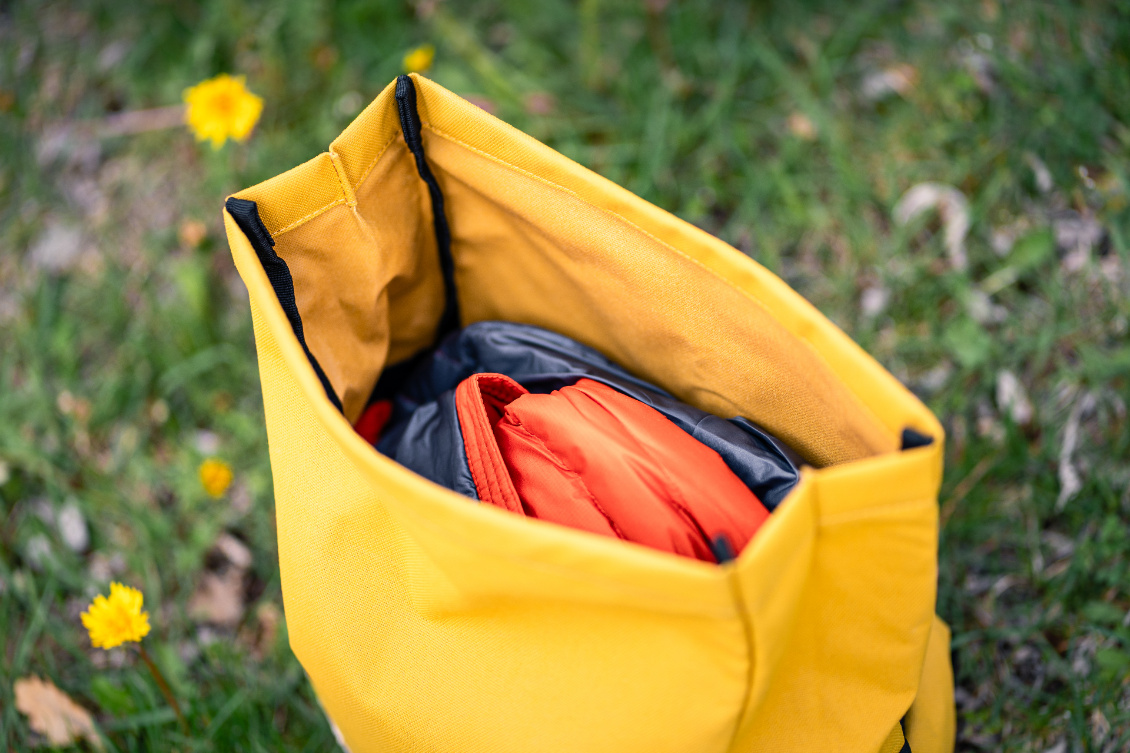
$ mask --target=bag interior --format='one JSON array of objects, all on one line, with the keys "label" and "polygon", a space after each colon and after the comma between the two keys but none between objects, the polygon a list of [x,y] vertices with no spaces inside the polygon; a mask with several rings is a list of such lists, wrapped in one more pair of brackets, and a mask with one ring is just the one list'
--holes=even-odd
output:
[{"label": "bag interior", "polygon": [[[533,171],[512,157],[537,143],[481,113],[500,134],[479,135],[477,147],[431,120],[420,98],[419,149],[441,195],[442,215],[448,224],[457,308],[462,326],[487,319],[533,324],[565,335],[591,347],[683,401],[721,417],[743,416],[764,427],[817,468],[899,450],[899,432],[886,424],[840,378],[821,352],[783,323],[793,313],[770,309],[741,278],[751,266],[733,250],[699,242],[697,231],[556,154],[553,169],[570,173],[568,182],[549,170]],[[286,206],[263,201],[258,209],[278,256],[288,266],[305,343],[350,423],[359,418],[387,367],[405,363],[435,345],[445,298],[435,218],[439,207],[404,136],[393,93],[386,90],[325,154],[268,182],[272,196],[294,197]],[[239,196],[266,195],[252,188]]]}]

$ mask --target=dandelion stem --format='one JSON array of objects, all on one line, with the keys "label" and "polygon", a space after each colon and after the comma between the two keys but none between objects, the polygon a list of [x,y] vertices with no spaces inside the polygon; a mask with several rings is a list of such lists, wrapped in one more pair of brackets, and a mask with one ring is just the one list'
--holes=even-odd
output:
[{"label": "dandelion stem", "polygon": [[183,732],[187,735],[189,732],[187,721],[178,703],[162,673],[150,656],[144,646],[139,644],[140,655],[157,683],[163,695],[176,714]]}]

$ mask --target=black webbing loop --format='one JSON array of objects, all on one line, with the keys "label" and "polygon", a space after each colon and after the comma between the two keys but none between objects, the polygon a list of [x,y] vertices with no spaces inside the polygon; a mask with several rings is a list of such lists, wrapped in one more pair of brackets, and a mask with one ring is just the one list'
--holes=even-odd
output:
[{"label": "black webbing loop", "polygon": [[342,405],[329,380],[306,344],[302,322],[297,307],[293,279],[287,263],[274,251],[275,242],[261,221],[256,203],[248,200],[233,198],[227,200],[225,207],[253,247],[296,337],[332,404],[341,412]]},{"label": "black webbing loop", "polygon": [[905,428],[901,434],[901,449],[905,450],[928,446],[933,443],[933,439],[930,435],[923,434],[911,428]]},{"label": "black webbing loop", "polygon": [[728,536],[721,534],[708,541],[708,545],[715,557],[717,564],[722,564],[734,560],[736,557],[733,546]]},{"label": "black webbing loop", "polygon": [[401,126],[405,141],[414,157],[419,174],[427,186],[432,204],[434,227],[444,288],[445,304],[437,327],[436,338],[437,343],[448,333],[459,328],[461,320],[454,276],[455,269],[451,248],[451,235],[445,212],[443,194],[425,158],[421,135],[421,123],[417,108],[416,92],[413,80],[407,74],[397,77],[395,92]]}]

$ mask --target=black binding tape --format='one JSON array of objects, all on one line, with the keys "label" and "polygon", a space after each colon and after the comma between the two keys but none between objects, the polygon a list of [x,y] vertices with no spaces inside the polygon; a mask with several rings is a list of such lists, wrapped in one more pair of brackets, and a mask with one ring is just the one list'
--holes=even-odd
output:
[{"label": "black binding tape", "polygon": [[905,450],[928,446],[934,442],[933,437],[919,432],[909,428],[905,428],[901,434],[901,449]]},{"label": "black binding tape", "polygon": [[722,564],[734,560],[736,556],[733,546],[728,536],[721,534],[708,541],[708,545],[715,557],[717,563]]},{"label": "black binding tape", "polygon": [[287,263],[274,251],[275,242],[261,221],[256,202],[231,197],[224,206],[253,247],[296,337],[332,404],[341,412],[343,406],[326,375],[306,344],[302,323],[296,303],[293,279]]},{"label": "black binding tape", "polygon": [[451,235],[445,212],[443,194],[425,158],[421,134],[421,123],[417,108],[416,90],[412,79],[407,75],[400,75],[396,81],[395,93],[401,126],[405,141],[415,160],[419,175],[427,186],[433,209],[433,221],[444,288],[445,304],[437,327],[436,338],[437,343],[448,333],[459,328],[461,320],[454,276],[455,267],[451,249]]}]

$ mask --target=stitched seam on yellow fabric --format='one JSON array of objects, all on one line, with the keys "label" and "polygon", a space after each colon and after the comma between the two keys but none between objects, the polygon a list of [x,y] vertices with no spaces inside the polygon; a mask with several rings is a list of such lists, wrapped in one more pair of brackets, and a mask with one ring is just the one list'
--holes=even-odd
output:
[{"label": "stitched seam on yellow fabric", "polygon": [[755,678],[755,671],[754,630],[742,591],[737,569],[729,564],[729,571],[726,575],[741,623],[745,640],[747,659],[747,670],[742,699],[729,743],[726,748],[727,751],[732,751],[738,735],[747,716],[750,712],[749,705]]},{"label": "stitched seam on yellow fabric", "polygon": [[296,228],[306,222],[336,206],[346,204],[346,199],[342,197],[316,210],[284,227],[273,232],[272,235],[277,236]]},{"label": "stitched seam on yellow fabric", "polygon": [[[345,194],[356,196],[356,188],[362,184],[380,159],[401,134],[398,132],[384,144],[359,179],[356,186],[350,184],[347,177],[344,173],[344,166],[339,166],[340,156],[335,152],[326,152],[329,154],[340,184]],[[349,204],[348,199],[344,196],[320,208],[280,229],[273,231],[272,235],[279,235],[294,229],[339,204]]]},{"label": "stitched seam on yellow fabric", "polygon": [[[728,287],[761,307],[774,321],[781,322],[766,304],[747,290],[734,284],[733,282],[677,248],[656,237],[621,215],[606,208],[597,206],[585,200],[571,190],[472,146],[426,122],[421,125],[439,136],[466,149],[569,195],[582,202],[616,219],[657,243],[698,266]],[[878,416],[871,407],[866,404],[850,385],[839,380],[855,403],[883,429],[888,431],[885,424]],[[803,335],[788,330],[781,325],[783,329],[808,347],[813,353],[833,374],[838,374],[817,347]],[[857,441],[866,447],[865,443],[857,434]]]},{"label": "stitched seam on yellow fabric", "polygon": [[924,506],[931,506],[937,503],[932,498],[922,498],[891,503],[881,506],[832,514],[827,516],[821,515],[818,525],[823,528],[886,517],[893,513]]},{"label": "stitched seam on yellow fabric", "polygon": [[357,200],[353,185],[349,181],[345,173],[344,165],[342,163],[340,155],[335,152],[331,149],[328,153],[344,195],[348,207],[353,208],[357,205]]},{"label": "stitched seam on yellow fabric", "polygon": [[368,177],[372,170],[391,145],[397,141],[401,136],[401,131],[397,130],[391,138],[379,149],[377,154],[369,164],[357,181],[356,187],[360,187]]}]

